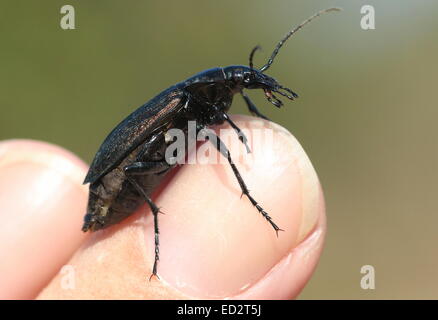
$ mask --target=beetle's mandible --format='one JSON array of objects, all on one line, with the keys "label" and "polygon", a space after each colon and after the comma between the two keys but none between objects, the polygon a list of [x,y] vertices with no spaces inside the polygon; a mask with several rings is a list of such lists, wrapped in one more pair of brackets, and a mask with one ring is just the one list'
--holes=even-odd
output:
[{"label": "beetle's mandible", "polygon": [[[165,160],[165,151],[170,142],[165,135],[169,129],[176,128],[183,130],[187,139],[188,121],[196,121],[196,130],[199,131],[208,126],[227,122],[238,134],[239,139],[248,147],[246,138],[240,130],[232,121],[227,114],[235,94],[241,94],[251,114],[266,119],[242,90],[247,89],[263,89],[268,101],[277,107],[282,107],[282,102],[274,93],[293,100],[299,96],[292,90],[281,85],[273,78],[263,73],[270,67],[283,44],[298,30],[315,18],[326,12],[341,10],[335,7],[318,12],[290,31],[286,35],[277,45],[267,63],[257,70],[253,65],[253,56],[259,47],[255,47],[251,52],[249,58],[249,66],[238,65],[206,70],[165,90],[136,110],[112,130],[98,150],[83,184],[90,183],[87,212],[84,218],[83,231],[95,231],[118,223],[130,215],[143,203],[147,202],[151,209],[154,219],[155,243],[155,259],[151,276],[157,276],[157,265],[159,258],[159,240],[158,217],[159,209],[150,197],[155,188],[175,165]],[[250,194],[246,185],[232,159],[229,151],[216,135],[214,145],[228,161],[243,193],[270,224],[277,233],[281,230],[267,213]]]}]

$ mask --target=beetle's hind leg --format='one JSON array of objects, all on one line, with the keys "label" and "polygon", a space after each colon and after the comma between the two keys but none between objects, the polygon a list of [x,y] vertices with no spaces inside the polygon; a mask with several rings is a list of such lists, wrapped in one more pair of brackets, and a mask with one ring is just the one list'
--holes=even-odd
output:
[{"label": "beetle's hind leg", "polygon": [[164,161],[158,162],[136,162],[124,168],[125,174],[128,180],[139,193],[145,200],[148,204],[151,209],[154,219],[155,247],[155,255],[153,268],[152,273],[149,280],[155,275],[158,279],[157,271],[157,267],[159,259],[159,234],[158,219],[158,215],[160,211],[158,207],[146,193],[139,183],[136,181],[135,176],[138,176],[152,174],[160,174],[165,172],[170,169],[170,165]]},{"label": "beetle's hind leg", "polygon": [[246,195],[252,204],[259,212],[271,225],[274,229],[278,237],[278,231],[284,231],[277,226],[269,215],[258,203],[250,194],[248,189],[238,170],[236,166],[232,160],[231,155],[228,149],[224,143],[220,139],[217,135],[211,134],[215,141],[210,140],[215,146],[218,150],[228,161],[233,171],[235,176],[237,179],[243,194]]}]

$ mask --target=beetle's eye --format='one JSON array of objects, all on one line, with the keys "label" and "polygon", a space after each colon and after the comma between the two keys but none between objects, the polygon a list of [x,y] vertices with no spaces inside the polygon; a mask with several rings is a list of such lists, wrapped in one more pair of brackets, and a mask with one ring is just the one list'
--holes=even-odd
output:
[{"label": "beetle's eye", "polygon": [[250,74],[249,73],[245,73],[243,78],[244,82],[249,82],[250,80]]}]

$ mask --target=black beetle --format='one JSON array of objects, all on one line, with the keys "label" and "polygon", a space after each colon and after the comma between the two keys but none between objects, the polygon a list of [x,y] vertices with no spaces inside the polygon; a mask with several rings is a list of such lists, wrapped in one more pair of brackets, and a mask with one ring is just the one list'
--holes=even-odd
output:
[{"label": "black beetle", "polygon": [[[150,194],[174,165],[165,160],[165,151],[170,142],[165,135],[170,128],[178,128],[187,133],[188,121],[196,121],[198,131],[208,126],[228,122],[248,149],[246,137],[227,115],[234,95],[238,93],[242,94],[250,112],[256,116],[266,119],[243,91],[243,89],[263,89],[267,100],[277,107],[282,107],[282,102],[273,93],[277,93],[293,101],[299,95],[281,85],[273,78],[263,73],[271,66],[279,50],[287,39],[313,19],[326,12],[340,10],[336,8],[330,8],[318,12],[290,31],[277,45],[267,63],[258,70],[253,67],[253,56],[258,46],[251,51],[249,59],[249,66],[231,66],[206,70],[165,90],[139,108],[122,121],[107,137],[99,149],[92,163],[84,183],[90,183],[90,188],[87,212],[84,218],[83,231],[96,231],[117,223],[133,213],[145,200],[150,207],[154,217],[155,239],[155,260],[151,277],[157,274],[157,263],[159,259],[159,241],[158,218],[159,209],[150,198]],[[216,135],[215,146],[228,160],[237,179],[243,193],[272,226],[277,233],[281,230],[251,195],[231,157],[230,152]]]}]

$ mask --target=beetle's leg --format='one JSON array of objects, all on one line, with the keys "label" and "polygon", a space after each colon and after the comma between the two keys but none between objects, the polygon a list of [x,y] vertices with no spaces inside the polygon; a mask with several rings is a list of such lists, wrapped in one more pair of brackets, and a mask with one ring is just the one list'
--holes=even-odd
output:
[{"label": "beetle's leg", "polygon": [[143,189],[138,183],[135,179],[135,176],[148,174],[155,173],[160,173],[170,168],[169,164],[164,161],[162,162],[137,162],[130,165],[124,168],[125,174],[128,180],[134,187],[144,198],[148,204],[151,209],[154,219],[155,246],[155,256],[152,274],[149,280],[154,276],[158,277],[157,272],[157,266],[159,259],[159,237],[158,218],[158,214],[160,211],[158,207],[146,193]]},{"label": "beetle's leg", "polygon": [[265,116],[261,113],[259,111],[257,108],[247,95],[243,92],[241,92],[242,96],[246,103],[248,107],[248,109],[252,114],[256,116],[264,119],[270,121],[270,119]]},{"label": "beetle's leg", "polygon": [[158,277],[157,272],[157,264],[159,260],[159,238],[158,217],[159,209],[146,193],[144,191],[138,183],[131,177],[127,176],[129,181],[144,198],[150,207],[154,217],[154,222],[155,244],[155,256],[153,268],[152,273],[149,279],[150,281],[153,275]]},{"label": "beetle's leg", "polygon": [[222,155],[226,157],[233,171],[235,176],[237,179],[242,191],[242,193],[248,197],[250,201],[263,216],[269,222],[276,232],[278,237],[278,231],[283,231],[274,223],[272,219],[269,215],[258,203],[250,194],[248,189],[238,170],[236,166],[232,160],[231,155],[228,149],[218,136],[213,133],[212,136],[217,141],[211,141]]},{"label": "beetle's leg", "polygon": [[222,115],[225,121],[227,121],[236,132],[238,135],[239,139],[245,146],[248,153],[252,152],[251,151],[248,145],[248,140],[244,133],[241,130],[229,117],[224,111]]}]

